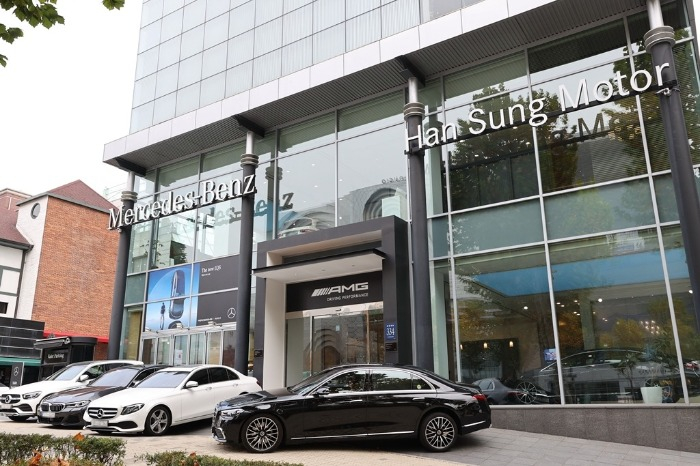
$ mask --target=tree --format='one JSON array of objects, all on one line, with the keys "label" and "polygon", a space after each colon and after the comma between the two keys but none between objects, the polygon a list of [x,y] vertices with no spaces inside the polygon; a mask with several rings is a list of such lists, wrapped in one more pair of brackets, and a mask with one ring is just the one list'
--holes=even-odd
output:
[{"label": "tree", "polygon": [[[3,10],[9,11],[18,21],[27,23],[33,27],[40,25],[48,29],[57,24],[64,24],[64,19],[58,12],[55,6],[59,0],[0,0],[0,6]],[[21,28],[17,27],[8,27],[4,22],[0,22],[0,39],[11,44],[17,39],[23,36],[23,32]],[[108,10],[119,9],[124,6],[126,0],[102,0],[102,3]],[[0,65],[5,67],[7,63],[7,57],[0,53]]]}]

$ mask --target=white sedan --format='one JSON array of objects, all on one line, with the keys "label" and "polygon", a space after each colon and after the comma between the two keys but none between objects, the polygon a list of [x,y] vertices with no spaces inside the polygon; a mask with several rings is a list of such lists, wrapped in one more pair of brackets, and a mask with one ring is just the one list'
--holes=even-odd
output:
[{"label": "white sedan", "polygon": [[23,421],[36,414],[42,400],[48,396],[64,390],[83,386],[103,373],[115,368],[127,365],[143,365],[142,361],[124,360],[103,360],[74,363],[67,366],[43,380],[12,388],[0,395],[0,415],[4,415],[15,421]]},{"label": "white sedan", "polygon": [[216,404],[221,401],[242,394],[256,392],[262,390],[255,378],[244,375],[228,367],[219,365],[197,365],[172,367],[160,370],[143,380],[138,386],[107,395],[92,402],[84,414],[85,428],[98,432],[144,432],[150,435],[162,435],[173,425],[211,418]]}]

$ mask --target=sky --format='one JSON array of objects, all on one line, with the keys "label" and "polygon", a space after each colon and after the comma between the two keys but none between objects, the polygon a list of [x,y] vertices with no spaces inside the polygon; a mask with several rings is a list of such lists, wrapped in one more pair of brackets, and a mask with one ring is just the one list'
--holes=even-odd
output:
[{"label": "sky", "polygon": [[[31,195],[37,195],[79,179],[101,194],[124,186],[127,173],[102,162],[104,144],[128,135],[142,0],[126,0],[126,6],[120,10],[107,11],[98,0],[63,0],[56,4],[66,23],[47,30],[42,27],[33,28],[23,23],[24,36],[11,45],[0,41],[0,52],[9,58],[7,68],[0,67],[0,189],[8,188]],[[4,11],[0,9],[0,19],[10,26],[21,26]],[[693,0],[695,11],[700,10],[700,0]]]},{"label": "sky", "polygon": [[101,0],[64,0],[58,2],[57,9],[65,19],[65,24],[46,29],[40,26],[33,28],[25,23],[20,23],[6,11],[0,9],[0,23],[23,28],[24,36],[10,45],[0,40],[0,53],[8,57],[7,67],[0,67],[0,189],[6,188],[32,195],[37,195],[79,179],[100,194],[126,182],[127,173],[102,162],[104,144],[128,135],[142,0],[127,0],[123,9],[110,11],[103,7]]}]

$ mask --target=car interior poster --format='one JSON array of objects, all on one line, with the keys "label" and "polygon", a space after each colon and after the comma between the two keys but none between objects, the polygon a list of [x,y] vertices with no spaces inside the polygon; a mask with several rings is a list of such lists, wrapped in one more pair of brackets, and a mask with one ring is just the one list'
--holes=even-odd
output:
[{"label": "car interior poster", "polygon": [[180,328],[189,328],[201,325],[235,322],[237,292],[230,289],[237,286],[238,266],[238,256],[231,256],[194,264],[154,271],[150,273],[147,294],[146,316],[144,322],[144,331],[155,331]]}]

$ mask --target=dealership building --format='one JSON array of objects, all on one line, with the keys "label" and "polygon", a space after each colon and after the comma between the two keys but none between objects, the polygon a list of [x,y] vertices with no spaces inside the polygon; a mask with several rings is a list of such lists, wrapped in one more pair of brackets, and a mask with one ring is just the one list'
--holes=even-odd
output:
[{"label": "dealership building", "polygon": [[[699,242],[700,137],[698,59],[692,2],[649,0],[194,0],[145,0],[143,5],[130,134],[105,146],[104,161],[128,172],[122,211],[112,210],[109,227],[122,232],[110,336],[110,355],[168,364],[221,363],[252,372],[267,387],[290,385],[319,370],[342,363],[406,363],[428,368],[454,381],[479,382],[487,394],[496,383],[510,385],[515,404],[494,410],[495,426],[673,448],[696,449],[687,439],[698,435],[696,403],[700,397],[700,306],[692,300],[700,278]],[[630,433],[633,423],[648,427]]]}]

